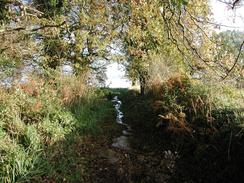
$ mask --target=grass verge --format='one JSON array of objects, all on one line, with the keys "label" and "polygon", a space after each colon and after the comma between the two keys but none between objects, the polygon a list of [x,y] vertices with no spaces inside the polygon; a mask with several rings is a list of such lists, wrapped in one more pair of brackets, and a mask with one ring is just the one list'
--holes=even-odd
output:
[{"label": "grass verge", "polygon": [[[12,183],[13,182],[51,182],[49,181],[61,182],[65,181],[72,182],[82,182],[82,179],[88,176],[86,157],[77,156],[78,151],[76,146],[78,141],[82,147],[82,136],[88,136],[99,132],[99,123],[104,120],[109,116],[111,118],[113,110],[111,103],[105,99],[103,92],[99,92],[85,85],[82,79],[70,77],[57,77],[56,79],[45,81],[37,77],[23,84],[6,89],[2,88],[0,91],[0,139],[0,182]],[[72,166],[80,166],[79,172],[69,172],[76,169],[72,168]]]}]

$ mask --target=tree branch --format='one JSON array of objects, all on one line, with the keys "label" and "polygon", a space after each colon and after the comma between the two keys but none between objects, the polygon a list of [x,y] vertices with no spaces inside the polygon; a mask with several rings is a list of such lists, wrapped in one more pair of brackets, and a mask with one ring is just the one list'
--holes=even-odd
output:
[{"label": "tree branch", "polygon": [[2,35],[13,32],[26,31],[32,32],[36,32],[43,29],[50,28],[57,28],[62,26],[66,24],[66,21],[61,22],[63,23],[57,24],[49,24],[41,26],[37,28],[34,28],[30,30],[27,30],[27,27],[19,27],[11,29],[8,29],[0,31],[0,35]]},{"label": "tree branch", "polygon": [[36,31],[48,28],[55,28],[63,26],[65,23],[66,25],[66,21],[64,21],[60,24],[52,25],[46,25],[33,29],[29,30],[32,32],[36,32]]},{"label": "tree branch", "polygon": [[239,48],[239,51],[237,56],[233,65],[229,70],[227,74],[223,77],[223,80],[225,80],[229,75],[235,67],[238,61],[241,54],[242,49],[244,45],[244,41],[243,41]]}]

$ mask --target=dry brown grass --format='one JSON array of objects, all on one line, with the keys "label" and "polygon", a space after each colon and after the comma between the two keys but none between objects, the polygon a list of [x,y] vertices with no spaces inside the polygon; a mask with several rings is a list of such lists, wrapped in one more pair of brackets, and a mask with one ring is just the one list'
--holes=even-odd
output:
[{"label": "dry brown grass", "polygon": [[161,119],[159,123],[156,125],[161,125],[162,123],[166,123],[167,129],[168,131],[173,133],[186,132],[191,132],[192,130],[190,126],[186,121],[185,117],[186,117],[185,113],[182,112],[173,114],[173,113],[170,112],[165,115],[159,115],[160,119]]},{"label": "dry brown grass", "polygon": [[172,90],[177,88],[178,89],[182,92],[184,92],[186,88],[187,87],[188,87],[189,78],[188,79],[185,75],[179,74],[178,73],[176,74],[171,77],[166,81],[166,86],[167,84],[168,89]]},{"label": "dry brown grass", "polygon": [[58,96],[61,102],[61,104],[65,105],[69,105],[76,101],[76,100],[81,98],[85,96],[87,96],[88,88],[89,88],[85,82],[85,76],[60,76],[55,79],[47,80],[42,79],[39,77],[33,76],[26,82],[15,86],[15,89],[18,89],[22,91],[29,96],[33,96],[37,100],[32,107],[33,107],[33,111],[39,111],[42,106],[42,104],[38,99],[42,93],[48,93],[47,97],[56,97]]},{"label": "dry brown grass", "polygon": [[191,133],[198,122],[197,119],[205,120],[207,124],[213,123],[214,119],[211,114],[212,114],[212,102],[202,90],[199,90],[199,87],[195,87],[191,80],[186,75],[178,74],[173,74],[169,79],[162,83],[155,83],[150,87],[151,92],[155,98],[154,102],[152,103],[152,107],[155,112],[159,114],[159,121],[156,126],[164,126],[169,131],[173,133]]},{"label": "dry brown grass", "polygon": [[40,94],[41,88],[43,87],[44,83],[45,82],[41,79],[30,79],[26,82],[18,85],[17,88],[21,89],[23,92],[29,95],[34,97],[38,97]]},{"label": "dry brown grass", "polygon": [[72,104],[74,102],[78,99],[83,98],[89,91],[87,84],[86,85],[84,76],[80,76],[76,77],[72,76],[70,76],[66,77],[60,78],[60,85],[61,83],[60,90],[61,100],[63,104],[68,105]]}]

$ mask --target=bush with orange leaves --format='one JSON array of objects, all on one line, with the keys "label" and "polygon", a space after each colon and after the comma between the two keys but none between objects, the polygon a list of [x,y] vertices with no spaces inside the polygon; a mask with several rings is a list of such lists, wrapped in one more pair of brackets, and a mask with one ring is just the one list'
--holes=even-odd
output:
[{"label": "bush with orange leaves", "polygon": [[[212,101],[207,88],[205,88],[201,85],[194,85],[192,81],[185,75],[178,74],[171,77],[160,86],[160,90],[158,84],[156,89],[157,93],[154,96],[156,100],[153,102],[152,106],[154,110],[159,116],[159,121],[156,126],[158,127],[162,126],[166,127],[168,131],[175,133],[192,133],[197,131],[206,133],[208,128],[214,128],[212,124],[214,120],[212,116],[212,109],[214,106],[213,101]],[[152,87],[151,90],[155,90]],[[148,91],[152,94],[153,92]]]}]

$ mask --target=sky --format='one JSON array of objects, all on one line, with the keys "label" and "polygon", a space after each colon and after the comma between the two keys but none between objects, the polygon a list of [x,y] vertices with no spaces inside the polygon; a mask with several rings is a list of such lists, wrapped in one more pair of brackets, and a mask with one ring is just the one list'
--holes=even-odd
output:
[{"label": "sky", "polygon": [[[218,0],[210,0],[210,5],[212,10],[213,16],[212,14],[213,22],[226,26],[222,26],[216,31],[236,30],[240,30],[244,31],[244,5],[240,8],[238,8],[235,10],[230,9],[227,5],[223,3]],[[106,85],[112,88],[127,88],[131,87],[131,82],[127,79],[125,77],[125,72],[118,63],[113,63],[109,65],[108,64],[106,75],[107,73],[107,78]]]},{"label": "sky", "polygon": [[224,26],[221,27],[221,31],[228,30],[244,30],[244,5],[239,8],[233,10],[224,3],[220,1],[225,1],[223,0],[210,0],[210,5],[212,9],[213,16],[214,22],[224,25],[226,25],[226,27]]},{"label": "sky", "polygon": [[107,76],[106,85],[110,87],[111,88],[127,88],[131,87],[131,83],[125,76],[125,72],[123,68],[121,68],[122,66],[117,63],[112,63],[107,66],[107,73],[106,71]]}]

